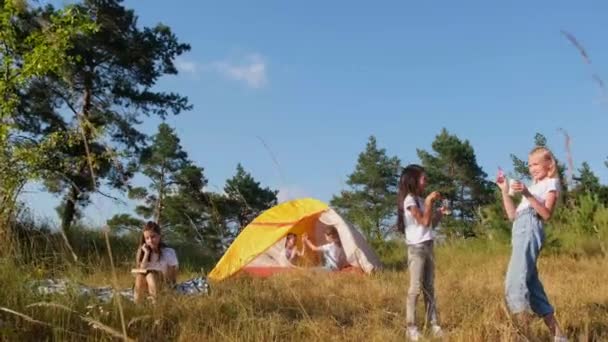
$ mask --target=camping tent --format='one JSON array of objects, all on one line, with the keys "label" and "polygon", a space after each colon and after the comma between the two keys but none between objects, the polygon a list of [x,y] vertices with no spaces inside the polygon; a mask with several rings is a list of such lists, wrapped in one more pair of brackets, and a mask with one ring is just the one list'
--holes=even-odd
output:
[{"label": "camping tent", "polygon": [[[290,263],[285,256],[284,250],[285,238],[288,233],[293,233],[299,236],[304,233],[308,234],[312,242],[318,245],[327,243],[324,234],[326,226],[334,226],[337,230],[350,268],[359,269],[365,273],[369,273],[381,267],[379,259],[360,232],[346,222],[332,209],[326,204],[315,199],[305,198],[282,203],[265,211],[243,229],[209,275],[210,278],[217,281],[222,280],[239,272],[245,272],[258,275],[267,275],[277,272],[293,269],[295,266]],[[305,259],[313,263],[319,261],[319,255],[307,248]],[[298,238],[298,249],[301,248],[302,238]]]}]

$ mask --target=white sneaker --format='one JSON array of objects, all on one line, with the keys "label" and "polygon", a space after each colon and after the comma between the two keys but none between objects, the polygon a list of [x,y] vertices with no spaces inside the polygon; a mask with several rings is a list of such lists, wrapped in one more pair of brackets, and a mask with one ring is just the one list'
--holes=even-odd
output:
[{"label": "white sneaker", "polygon": [[568,341],[567,337],[563,336],[555,336],[554,338],[554,342],[568,342]]},{"label": "white sneaker", "polygon": [[443,332],[442,328],[438,325],[433,325],[431,328],[432,336],[438,338],[443,337]]},{"label": "white sneaker", "polygon": [[408,327],[407,330],[407,336],[410,341],[419,341],[420,337],[421,337],[417,327]]}]

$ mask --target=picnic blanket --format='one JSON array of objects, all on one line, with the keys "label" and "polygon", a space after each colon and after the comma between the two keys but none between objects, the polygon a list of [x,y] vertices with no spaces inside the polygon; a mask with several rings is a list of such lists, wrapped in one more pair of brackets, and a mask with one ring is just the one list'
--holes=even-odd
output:
[{"label": "picnic blanket", "polygon": [[[74,293],[80,296],[86,296],[95,297],[101,301],[106,303],[111,301],[114,295],[113,287],[109,286],[97,287],[91,287],[68,279],[62,278],[60,279],[46,279],[32,282],[31,286],[35,292],[42,295],[57,294],[66,295],[70,293]],[[206,295],[210,294],[210,286],[205,277],[196,277],[184,282],[176,284],[171,288],[174,292],[180,295],[196,296],[201,295]],[[133,287],[116,291],[120,296],[134,302]]]}]

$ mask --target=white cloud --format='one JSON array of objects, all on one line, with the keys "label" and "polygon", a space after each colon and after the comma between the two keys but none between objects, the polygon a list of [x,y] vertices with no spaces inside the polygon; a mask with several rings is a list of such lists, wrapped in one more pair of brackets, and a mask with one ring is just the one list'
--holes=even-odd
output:
[{"label": "white cloud", "polygon": [[219,61],[207,63],[200,63],[180,57],[176,58],[175,65],[179,73],[198,78],[201,73],[209,73],[210,72],[217,73],[230,80],[241,82],[252,88],[257,89],[264,87],[268,83],[267,70],[267,63],[261,55],[253,53],[239,58],[229,58]]},{"label": "white cloud", "polygon": [[277,196],[278,203],[282,203],[287,201],[296,199],[300,198],[309,197],[306,191],[300,187],[296,185],[291,185],[289,186],[284,186],[280,187]]},{"label": "white cloud", "polygon": [[175,67],[177,68],[178,72],[192,76],[198,76],[199,73],[202,69],[200,65],[196,62],[192,61],[179,57],[175,59]]},{"label": "white cloud", "polygon": [[259,54],[252,54],[245,56],[241,62],[227,61],[222,61],[213,63],[210,65],[212,69],[218,72],[229,79],[246,83],[250,88],[262,88],[268,83],[267,74],[267,65],[264,59]]}]

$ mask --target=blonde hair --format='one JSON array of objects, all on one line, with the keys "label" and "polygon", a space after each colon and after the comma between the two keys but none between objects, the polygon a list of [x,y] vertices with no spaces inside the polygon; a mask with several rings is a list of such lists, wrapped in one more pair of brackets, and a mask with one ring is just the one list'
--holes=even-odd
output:
[{"label": "blonde hair", "polygon": [[558,169],[556,160],[552,152],[547,148],[543,146],[537,146],[533,148],[529,154],[529,156],[536,155],[541,155],[544,161],[548,162],[549,166],[548,177],[551,178],[558,178]]}]

